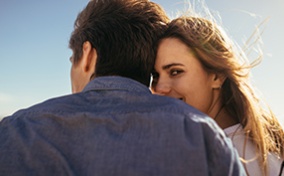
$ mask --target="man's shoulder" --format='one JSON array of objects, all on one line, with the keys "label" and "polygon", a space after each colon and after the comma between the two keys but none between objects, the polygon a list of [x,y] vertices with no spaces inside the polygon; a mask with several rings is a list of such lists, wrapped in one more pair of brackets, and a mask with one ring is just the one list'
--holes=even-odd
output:
[{"label": "man's shoulder", "polygon": [[205,127],[203,128],[215,129],[219,129],[218,125],[216,124],[214,120],[207,115],[193,107],[180,100],[175,99],[163,96],[156,96],[156,98],[158,102],[163,102],[159,105],[157,105],[157,109],[166,113],[177,115],[181,115],[182,116],[190,122],[187,123],[196,123],[200,124]]},{"label": "man's shoulder", "polygon": [[180,100],[164,96],[155,95],[151,95],[153,96],[151,101],[153,105],[154,106],[161,111],[164,111],[170,113],[183,114],[187,116],[189,115],[189,116],[193,115],[197,117],[207,117],[207,115],[206,115],[195,108],[191,106]]},{"label": "man's shoulder", "polygon": [[20,110],[11,116],[8,121],[12,121],[18,119],[17,121],[22,121],[26,123],[33,121],[47,121],[53,123],[56,121],[66,121],[71,117],[76,116],[77,120],[86,114],[92,114],[92,118],[98,115],[109,116],[114,116],[121,117],[128,114],[132,114],[135,112],[145,117],[158,117],[159,121],[168,122],[176,121],[178,123],[187,123],[191,125],[204,126],[208,126],[212,123],[209,117],[196,109],[179,100],[163,96],[153,95],[146,95],[139,98],[136,97],[134,102],[121,99],[112,102],[108,96],[104,97],[99,95],[91,98],[89,94],[79,93],[80,94],[75,94],[58,97],[47,100],[26,109]]},{"label": "man's shoulder", "polygon": [[69,110],[72,110],[72,101],[75,101],[73,95],[65,95],[63,96],[51,98],[42,102],[31,106],[27,108],[21,109],[15,112],[15,113],[8,117],[8,118],[12,119],[19,118],[31,117],[35,116],[39,116],[42,114],[46,114],[56,112],[60,113],[61,112],[65,112]]},{"label": "man's shoulder", "polygon": [[180,100],[168,97],[156,95],[153,95],[153,96],[149,101],[151,105],[150,105],[155,113],[161,118],[167,118],[167,117],[182,121],[187,124],[194,125],[202,126],[202,128],[216,128],[216,124],[212,118],[211,118],[207,115],[193,107]]}]

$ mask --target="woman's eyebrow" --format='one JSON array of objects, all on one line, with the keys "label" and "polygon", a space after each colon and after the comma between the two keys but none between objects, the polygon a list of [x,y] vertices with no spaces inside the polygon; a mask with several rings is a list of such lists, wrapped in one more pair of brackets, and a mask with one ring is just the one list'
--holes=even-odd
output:
[{"label": "woman's eyebrow", "polygon": [[183,64],[177,63],[172,63],[167,65],[166,65],[161,68],[164,70],[166,70],[170,68],[170,67],[177,66],[183,66]]}]

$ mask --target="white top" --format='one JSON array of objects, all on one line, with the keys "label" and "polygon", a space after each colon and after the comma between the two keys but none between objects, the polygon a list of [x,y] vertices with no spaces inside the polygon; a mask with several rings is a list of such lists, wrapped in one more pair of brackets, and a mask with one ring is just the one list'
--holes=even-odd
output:
[{"label": "white top", "polygon": [[[245,159],[246,163],[244,166],[249,176],[261,176],[261,171],[259,163],[257,159],[257,155],[255,147],[251,140],[247,140],[242,127],[241,124],[237,124],[232,126],[225,129],[224,130],[224,131],[228,137],[232,140],[234,146],[237,150],[240,157],[244,159]],[[278,176],[282,162],[279,157],[271,153],[269,153],[267,158],[268,164],[268,176]],[[244,147],[245,145],[245,149],[244,151]]]}]

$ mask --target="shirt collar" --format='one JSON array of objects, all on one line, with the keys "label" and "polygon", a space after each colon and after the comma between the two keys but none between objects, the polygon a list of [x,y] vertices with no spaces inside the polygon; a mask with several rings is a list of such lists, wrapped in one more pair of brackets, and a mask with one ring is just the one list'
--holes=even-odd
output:
[{"label": "shirt collar", "polygon": [[83,90],[82,92],[85,92],[93,90],[126,90],[130,91],[137,92],[151,93],[149,89],[149,88],[142,84],[141,83],[129,78],[117,76],[101,76],[103,77],[98,77],[90,81]]}]

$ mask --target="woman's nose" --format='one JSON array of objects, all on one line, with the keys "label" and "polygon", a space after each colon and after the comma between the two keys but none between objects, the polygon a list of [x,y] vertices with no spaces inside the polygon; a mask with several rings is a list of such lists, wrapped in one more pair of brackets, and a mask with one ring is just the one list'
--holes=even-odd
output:
[{"label": "woman's nose", "polygon": [[171,87],[168,83],[164,82],[160,82],[156,83],[156,84],[153,89],[154,90],[154,94],[162,95],[166,95],[171,91]]}]

